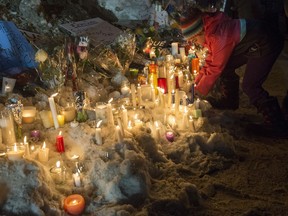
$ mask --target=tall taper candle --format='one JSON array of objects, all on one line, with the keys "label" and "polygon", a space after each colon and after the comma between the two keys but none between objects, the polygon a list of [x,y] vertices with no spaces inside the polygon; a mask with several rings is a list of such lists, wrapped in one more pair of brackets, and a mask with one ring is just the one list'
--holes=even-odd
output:
[{"label": "tall taper candle", "polygon": [[50,95],[52,96],[48,98],[49,103],[52,114],[52,116],[54,124],[55,129],[58,129],[59,127],[59,125],[57,117],[56,105],[55,104],[54,97],[57,96],[58,93],[54,93],[56,94]]}]

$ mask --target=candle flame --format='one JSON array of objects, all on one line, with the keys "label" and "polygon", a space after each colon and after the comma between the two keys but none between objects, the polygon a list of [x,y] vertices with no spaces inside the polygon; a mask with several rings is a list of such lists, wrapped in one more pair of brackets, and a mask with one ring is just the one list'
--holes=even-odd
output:
[{"label": "candle flame", "polygon": [[75,205],[79,203],[79,201],[75,199],[69,203],[72,205]]},{"label": "candle flame", "polygon": [[102,120],[98,121],[98,122],[96,126],[98,128],[99,128],[102,122]]},{"label": "candle flame", "polygon": [[56,163],[56,167],[59,168],[60,168],[61,164],[60,161],[57,161]]},{"label": "candle flame", "polygon": [[42,146],[42,149],[45,149],[46,147],[46,145],[45,140]]},{"label": "candle flame", "polygon": [[51,97],[55,97],[59,94],[57,93],[55,93],[51,95]]},{"label": "candle flame", "polygon": [[60,137],[62,135],[62,131],[60,131],[59,134]]},{"label": "candle flame", "polygon": [[71,158],[72,160],[80,158],[79,157],[79,155],[73,155]]},{"label": "candle flame", "polygon": [[125,110],[126,109],[124,105],[122,105],[122,109]]},{"label": "candle flame", "polygon": [[189,118],[192,122],[193,121],[193,117],[191,116],[189,116]]},{"label": "candle flame", "polygon": [[138,118],[138,114],[135,114],[134,119],[137,120]]},{"label": "candle flame", "polygon": [[112,98],[107,102],[110,103],[113,101],[113,98]]},{"label": "candle flame", "polygon": [[158,122],[156,120],[155,123],[156,128],[160,127],[159,126]]},{"label": "candle flame", "polygon": [[27,137],[25,135],[24,140],[24,144],[27,144]]}]

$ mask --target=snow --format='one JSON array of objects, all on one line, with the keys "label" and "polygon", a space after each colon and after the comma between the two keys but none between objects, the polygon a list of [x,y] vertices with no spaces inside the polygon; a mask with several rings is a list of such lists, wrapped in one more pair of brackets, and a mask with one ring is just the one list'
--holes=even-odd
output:
[{"label": "snow", "polygon": [[[39,141],[29,139],[30,144],[40,148],[45,140],[50,151],[49,162],[40,163],[37,158],[25,158],[19,161],[10,161],[5,157],[0,157],[0,201],[1,213],[5,215],[64,215],[63,202],[64,198],[73,193],[81,194],[85,199],[86,205],[83,215],[111,216],[116,215],[183,215],[285,215],[288,209],[287,200],[288,167],[287,162],[287,140],[267,139],[253,136],[245,131],[246,124],[259,118],[254,107],[249,105],[247,97],[241,92],[241,107],[235,111],[224,111],[214,110],[209,107],[202,107],[203,117],[194,120],[196,130],[194,132],[167,125],[160,121],[160,140],[155,140],[155,127],[152,118],[157,113],[147,109],[128,109],[128,115],[132,118],[137,113],[143,124],[125,131],[124,141],[120,143],[116,140],[115,128],[105,123],[102,127],[103,145],[98,145],[95,141],[95,119],[81,124],[76,127],[71,127],[69,123],[56,130],[54,128],[44,129],[40,117],[32,124],[24,124],[23,129],[23,134],[29,136],[31,130],[36,129],[41,130],[41,137]],[[277,94],[279,101],[284,97],[286,90],[284,85],[274,85],[280,80],[287,79],[285,72],[287,61],[282,54],[277,61],[265,86],[278,89],[271,91]],[[55,165],[56,161],[60,161],[66,167],[65,182],[61,184],[55,182],[50,171]],[[59,130],[64,135],[65,153],[59,154],[56,150],[55,143]],[[78,168],[81,172],[81,187],[75,187],[72,175]],[[174,142],[169,142],[164,135],[167,130],[172,131],[175,136]],[[38,103],[47,101],[47,97],[37,95]],[[38,110],[45,108],[42,103]],[[1,145],[1,149],[5,149],[5,145]],[[76,154],[80,158],[73,158]],[[237,72],[242,73],[243,68]]]}]

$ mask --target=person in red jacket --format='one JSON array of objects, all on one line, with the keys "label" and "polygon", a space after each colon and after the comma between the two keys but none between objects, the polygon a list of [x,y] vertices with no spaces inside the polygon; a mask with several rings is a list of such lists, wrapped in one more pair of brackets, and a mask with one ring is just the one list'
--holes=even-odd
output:
[{"label": "person in red jacket", "polygon": [[[264,118],[263,124],[257,124],[253,125],[253,132],[267,136],[284,138],[288,137],[288,126],[285,121],[276,97],[271,96],[262,86],[274,64],[283,47],[284,41],[277,28],[260,21],[244,19],[233,19],[229,17],[224,13],[212,8],[212,10],[204,12],[196,8],[190,8],[181,14],[180,23],[183,36],[187,41],[199,44],[209,50],[203,66],[195,79],[195,91],[201,96],[205,96],[214,108],[223,109],[237,109],[239,105],[239,77],[235,72],[235,70],[246,63],[246,68],[242,83],[243,92],[249,97],[250,103],[254,105]],[[209,93],[216,84],[219,85],[220,97],[211,97]]]}]

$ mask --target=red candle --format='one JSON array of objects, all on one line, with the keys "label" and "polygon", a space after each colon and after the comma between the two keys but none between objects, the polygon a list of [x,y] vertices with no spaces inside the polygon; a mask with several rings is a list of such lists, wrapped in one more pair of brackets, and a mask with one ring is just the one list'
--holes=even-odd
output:
[{"label": "red candle", "polygon": [[168,89],[167,88],[167,83],[166,78],[158,78],[158,87],[164,90],[163,94],[164,92],[164,94],[167,93]]},{"label": "red candle", "polygon": [[56,138],[56,147],[58,152],[61,153],[65,152],[64,141],[63,136],[61,131],[60,131],[58,136]]},{"label": "red candle", "polygon": [[64,208],[69,214],[74,215],[80,215],[83,211],[85,207],[85,201],[83,197],[81,195],[77,194],[75,194],[68,196],[64,201]]}]

